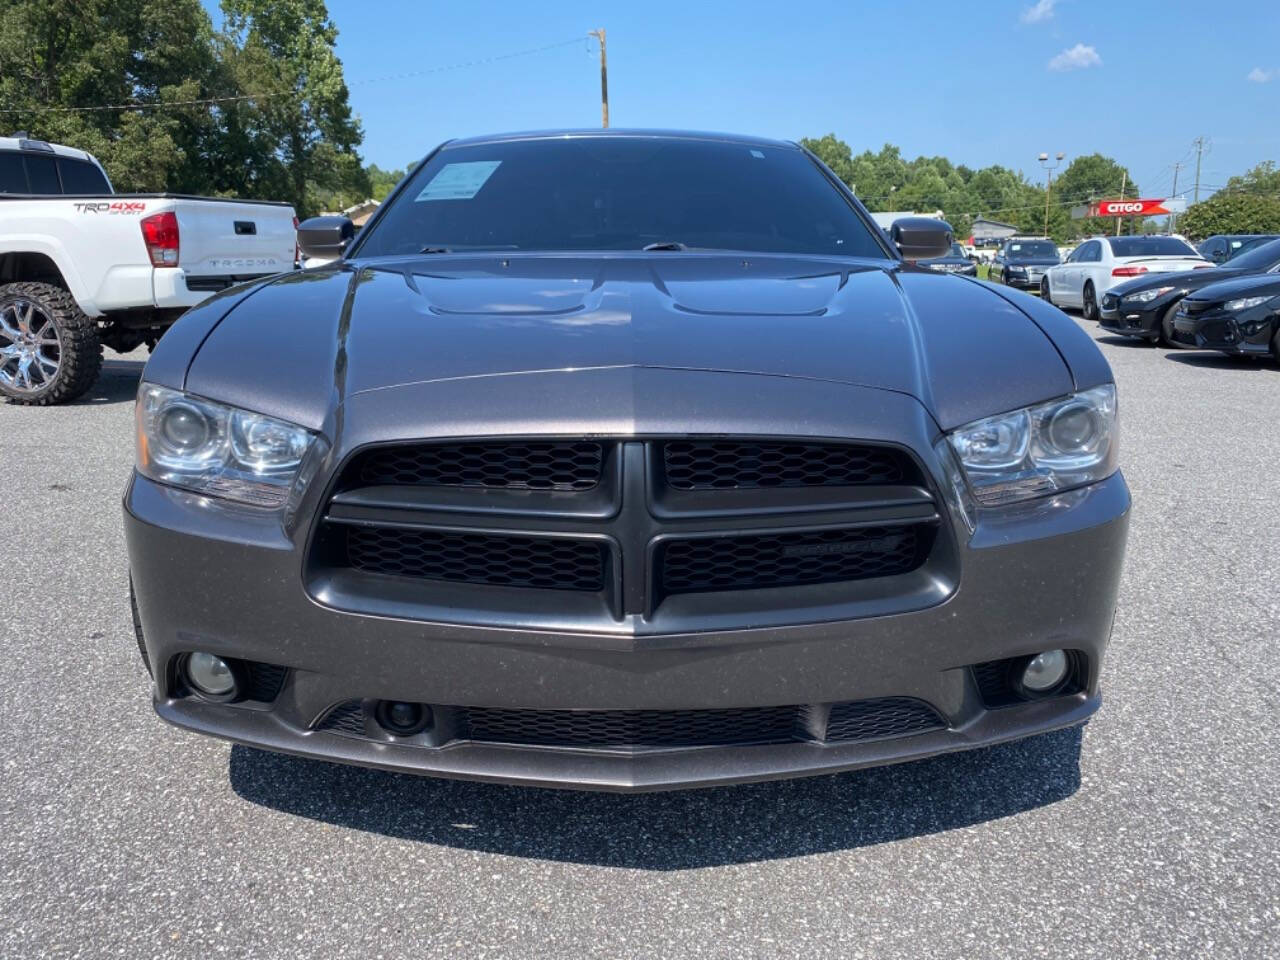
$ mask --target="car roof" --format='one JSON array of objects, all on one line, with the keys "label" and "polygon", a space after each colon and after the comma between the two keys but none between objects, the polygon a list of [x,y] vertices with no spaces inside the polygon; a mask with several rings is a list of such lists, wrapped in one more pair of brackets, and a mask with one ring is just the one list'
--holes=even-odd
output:
[{"label": "car roof", "polygon": [[[49,154],[83,160],[93,161],[92,155],[83,150],[55,143],[47,143],[31,137],[0,137],[0,151],[19,151],[27,153],[49,155]],[[33,143],[43,145],[47,150],[42,147],[30,147]]]},{"label": "car roof", "polygon": [[447,141],[445,148],[524,140],[563,139],[576,138],[633,138],[699,140],[799,149],[794,142],[753,136],[722,133],[662,129],[594,128],[575,128],[505,133],[469,137]]}]

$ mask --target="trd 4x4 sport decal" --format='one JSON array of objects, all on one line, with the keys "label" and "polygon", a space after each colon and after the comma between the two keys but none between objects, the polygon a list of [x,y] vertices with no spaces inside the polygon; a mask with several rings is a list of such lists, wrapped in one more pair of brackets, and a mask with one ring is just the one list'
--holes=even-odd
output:
[{"label": "trd 4x4 sport decal", "polygon": [[78,202],[73,204],[77,212],[93,214],[101,213],[112,214],[138,214],[144,212],[146,208],[145,202],[139,201],[120,201],[112,202],[103,201],[99,202]]}]

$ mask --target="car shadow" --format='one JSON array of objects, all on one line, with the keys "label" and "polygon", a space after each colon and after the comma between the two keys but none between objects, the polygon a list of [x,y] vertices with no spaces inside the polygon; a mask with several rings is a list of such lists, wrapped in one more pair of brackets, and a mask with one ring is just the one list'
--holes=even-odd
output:
[{"label": "car shadow", "polygon": [[1006,744],[898,765],[829,776],[698,790],[628,795],[504,786],[390,773],[233,746],[229,764],[229,783],[240,798],[281,812],[355,830],[465,850],[571,863],[665,871],[783,859],[857,848],[941,832],[1007,817],[1066,799],[1079,789],[1082,730],[1076,727]]},{"label": "car shadow", "polygon": [[1118,335],[1101,335],[1096,338],[1096,342],[1102,343],[1115,346],[1137,348],[1149,349],[1153,346],[1151,342],[1143,339]]},{"label": "car shadow", "polygon": [[1166,358],[1189,366],[1207,369],[1227,369],[1248,372],[1268,371],[1273,373],[1280,372],[1280,365],[1269,362],[1267,358],[1240,357],[1208,351],[1189,351],[1177,350],[1166,354]]},{"label": "car shadow", "polygon": [[93,386],[73,403],[84,405],[97,405],[130,401],[135,399],[145,362],[134,360],[104,360],[98,380]]}]

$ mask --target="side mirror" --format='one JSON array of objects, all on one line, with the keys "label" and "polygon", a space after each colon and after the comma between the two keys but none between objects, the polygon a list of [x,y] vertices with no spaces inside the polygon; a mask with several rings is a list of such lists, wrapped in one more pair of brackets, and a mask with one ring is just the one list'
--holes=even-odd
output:
[{"label": "side mirror", "polygon": [[952,227],[944,221],[923,217],[909,217],[896,220],[892,225],[890,232],[891,239],[905,260],[915,261],[945,256],[949,251],[954,238]]},{"label": "side mirror", "polygon": [[355,234],[355,229],[351,220],[344,216],[317,216],[304,221],[297,227],[297,243],[304,257],[333,260],[338,259]]}]

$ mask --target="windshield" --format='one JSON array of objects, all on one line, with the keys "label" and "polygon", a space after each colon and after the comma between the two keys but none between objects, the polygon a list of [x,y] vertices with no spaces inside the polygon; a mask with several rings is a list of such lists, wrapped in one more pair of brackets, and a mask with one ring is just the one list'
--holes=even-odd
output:
[{"label": "windshield", "polygon": [[1161,236],[1109,237],[1112,253],[1117,257],[1166,256],[1182,256],[1200,258],[1199,254],[1185,242],[1174,237]]},{"label": "windshield", "polygon": [[1256,236],[1231,239],[1229,242],[1228,261],[1235,261],[1243,254],[1276,239],[1276,236]]},{"label": "windshield", "polygon": [[1050,241],[1020,241],[1009,243],[1009,256],[1016,258],[1054,258],[1058,256],[1056,247]]},{"label": "windshield", "polygon": [[1229,262],[1230,268],[1239,270],[1264,272],[1269,270],[1280,262],[1280,238],[1252,245],[1246,250],[1231,258]]},{"label": "windshield", "polygon": [[849,202],[806,154],[797,148],[708,140],[614,136],[579,136],[445,146],[417,170],[360,243],[358,256],[478,250],[587,251],[637,250],[662,243],[672,256],[682,247],[881,258],[890,256]]},{"label": "windshield", "polygon": [[963,247],[960,243],[952,243],[951,248],[951,256],[955,257],[966,258],[967,256]]}]

